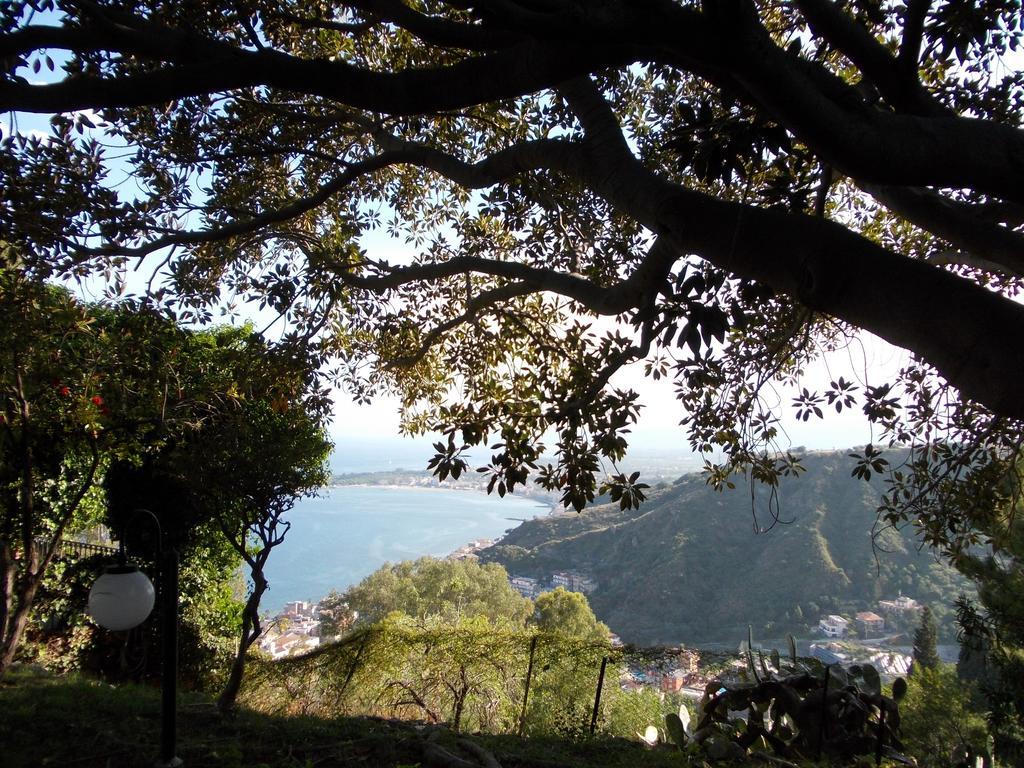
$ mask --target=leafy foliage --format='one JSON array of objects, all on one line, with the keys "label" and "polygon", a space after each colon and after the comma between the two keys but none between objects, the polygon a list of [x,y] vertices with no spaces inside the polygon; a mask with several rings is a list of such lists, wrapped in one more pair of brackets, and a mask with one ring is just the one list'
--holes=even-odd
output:
[{"label": "leafy foliage", "polygon": [[901,727],[907,752],[915,757],[922,768],[938,768],[965,762],[989,752],[987,726],[978,701],[978,692],[974,685],[958,679],[954,666],[941,664],[930,668],[916,668],[909,679],[907,694],[901,705]]},{"label": "leafy foliage", "polygon": [[[419,717],[459,729],[475,728],[493,732],[559,733],[574,738],[589,733],[590,709],[603,658],[614,654],[608,643],[608,628],[598,622],[583,595],[558,589],[540,596],[534,604],[510,588],[506,571],[496,564],[480,565],[474,561],[422,558],[383,567],[343,594],[332,594],[320,608],[329,614],[321,626],[334,634],[358,611],[359,621],[336,642],[300,658],[263,666],[243,696],[263,707],[296,707],[325,714],[341,711],[398,717]],[[608,671],[602,695],[607,706],[601,728],[625,736],[632,735],[638,722],[648,717],[651,702],[642,696],[622,693],[616,683],[618,660]],[[522,712],[526,669],[532,670],[527,711]]]},{"label": "leafy foliage", "polygon": [[[601,732],[631,737],[640,721],[647,721],[657,703],[650,696],[621,691],[616,678],[622,662],[606,642],[596,642],[561,631],[551,633],[467,615],[453,621],[434,616],[418,619],[395,612],[373,625],[363,625],[334,643],[324,645],[306,655],[277,661],[255,660],[241,696],[246,704],[271,713],[298,713],[335,716],[341,713],[421,720],[469,732],[516,733],[523,724],[525,733],[535,736],[557,734],[568,739],[587,736],[602,659],[609,658],[602,694]],[[525,719],[521,720],[526,674],[532,654],[534,661]]]},{"label": "leafy foliage", "polygon": [[109,440],[105,423],[110,412],[100,391],[104,369],[116,349],[94,328],[95,318],[65,292],[28,279],[16,263],[17,252],[0,242],[0,343],[6,363],[0,367],[0,675],[9,667],[36,594],[57,551],[59,537],[98,512],[96,484]]},{"label": "leafy foliage", "polygon": [[[329,403],[302,353],[293,348],[270,346],[249,327],[191,331],[134,302],[113,306],[83,305],[65,290],[45,285],[28,274],[17,250],[5,247],[0,300],[5,345],[15,364],[0,373],[4,409],[0,429],[0,486],[3,496],[0,521],[0,636],[3,642],[0,670],[7,667],[63,535],[108,521],[136,559],[153,562],[160,542],[151,515],[157,520],[163,545],[187,549],[182,582],[186,669],[197,682],[215,677],[230,647],[230,633],[238,629],[239,611],[234,574],[248,547],[248,526],[261,514],[286,512],[293,495],[317,486],[327,478],[323,466],[327,445],[319,426]],[[63,622],[72,633],[80,622]],[[235,549],[223,534],[234,533]]]},{"label": "leafy foliage", "polygon": [[392,565],[385,565],[339,596],[339,601],[346,603],[350,611],[358,611],[360,623],[375,623],[395,611],[416,619],[439,618],[455,622],[462,618],[483,617],[492,622],[504,622],[521,627],[533,611],[531,603],[510,587],[505,569],[495,564],[481,565],[471,560],[446,560],[425,557],[412,561],[405,561]]},{"label": "leafy foliage", "polygon": [[[241,6],[220,2],[18,0],[0,10],[0,108],[51,116],[46,138],[15,130],[2,139],[0,227],[37,276],[106,276],[111,295],[135,291],[186,322],[204,322],[247,303],[281,317],[288,341],[313,344],[335,378],[361,401],[383,391],[401,395],[405,430],[446,434],[431,465],[441,477],[466,471],[465,446],[494,446],[484,471],[498,494],[512,492],[530,473],[579,511],[605,487],[627,510],[644,499],[643,485],[617,468],[640,406],[635,393],[614,385],[614,373],[636,362],[653,378],[674,378],[687,436],[718,488],[745,471],[772,489],[801,466],[781,441],[779,404],[790,402],[801,421],[858,408],[869,418],[877,446],[910,445],[906,466],[892,468],[881,512],[892,526],[916,520],[936,547],[970,548],[970,506],[1014,465],[1024,412],[1017,390],[1024,311],[1015,301],[1023,274],[1019,171],[1024,75],[1001,63],[1023,41],[1019,0],[986,3],[678,2],[613,0],[596,11],[581,3],[327,2],[253,0]],[[845,370],[824,388],[807,382],[809,367],[830,353],[848,350],[861,329],[880,335],[914,355],[902,370],[879,382]],[[377,237],[407,248],[399,260],[365,248]],[[880,471],[866,456],[855,465],[863,478]],[[145,290],[129,287],[129,273],[148,277]]]},{"label": "leafy foliage", "polygon": [[1024,529],[1015,495],[1003,484],[1002,502],[997,508],[978,506],[975,524],[984,545],[959,553],[955,560],[957,567],[977,585],[977,601],[964,596],[958,601],[958,622],[962,630],[962,649],[958,672],[963,678],[977,683],[985,698],[997,757],[1010,763],[1024,759],[1024,665],[1024,616],[1021,611],[1024,592]]}]

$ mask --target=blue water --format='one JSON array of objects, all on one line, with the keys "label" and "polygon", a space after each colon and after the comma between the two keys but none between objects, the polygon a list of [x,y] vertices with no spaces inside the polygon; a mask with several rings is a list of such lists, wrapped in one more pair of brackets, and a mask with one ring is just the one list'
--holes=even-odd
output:
[{"label": "blue water", "polygon": [[289,600],[317,600],[333,589],[343,591],[384,564],[428,555],[444,556],[475,539],[496,538],[520,522],[511,518],[530,518],[547,514],[548,508],[534,501],[515,497],[501,497],[470,491],[368,487],[344,487],[324,490],[321,497],[301,500],[289,514],[292,526],[283,543],[272,551],[266,570],[270,588],[262,600],[261,609],[276,613]]}]

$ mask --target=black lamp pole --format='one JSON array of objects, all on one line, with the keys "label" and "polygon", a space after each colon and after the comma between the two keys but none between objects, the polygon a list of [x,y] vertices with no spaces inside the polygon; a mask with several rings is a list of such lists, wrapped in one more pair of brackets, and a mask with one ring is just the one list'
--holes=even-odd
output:
[{"label": "black lamp pole", "polygon": [[160,554],[161,616],[162,659],[161,676],[162,697],[161,702],[161,730],[159,759],[157,763],[158,768],[176,768],[184,763],[176,754],[176,733],[178,646],[177,638],[179,598],[179,553],[175,547],[163,547]]}]

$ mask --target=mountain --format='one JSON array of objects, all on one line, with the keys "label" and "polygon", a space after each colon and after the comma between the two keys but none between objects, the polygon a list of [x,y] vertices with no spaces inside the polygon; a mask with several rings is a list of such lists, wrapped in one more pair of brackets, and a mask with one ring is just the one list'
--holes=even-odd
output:
[{"label": "mountain", "polygon": [[850,477],[851,460],[842,452],[804,455],[805,474],[783,480],[777,494],[779,522],[773,526],[767,489],[737,483],[737,489],[718,492],[706,486],[702,475],[688,475],[654,490],[638,510],[619,510],[617,505],[600,505],[577,515],[559,515],[526,522],[481,556],[500,563],[512,574],[548,579],[555,570],[579,570],[598,582],[589,599],[596,614],[626,641],[642,644],[740,642],[749,623],[760,636],[780,637],[788,632],[804,636],[822,614],[878,610],[877,601],[904,594],[932,607],[947,640],[953,636],[952,605],[959,592],[970,591],[968,581],[919,544],[910,528],[900,532],[888,529],[871,538],[881,481],[866,482]]}]

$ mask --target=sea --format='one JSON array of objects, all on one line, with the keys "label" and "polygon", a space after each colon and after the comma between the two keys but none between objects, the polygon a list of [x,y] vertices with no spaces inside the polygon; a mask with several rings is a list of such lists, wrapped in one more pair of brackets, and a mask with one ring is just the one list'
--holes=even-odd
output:
[{"label": "sea", "polygon": [[[283,543],[274,548],[265,570],[270,586],[261,603],[261,611],[276,613],[290,600],[317,601],[332,590],[344,591],[383,565],[428,555],[442,557],[475,540],[498,538],[525,519],[547,515],[551,507],[537,501],[514,496],[499,497],[475,491],[408,487],[347,486],[322,489],[319,496],[298,501],[287,517],[293,523]],[[337,473],[421,469],[434,451],[406,445],[360,443],[336,445],[331,468]]]}]

